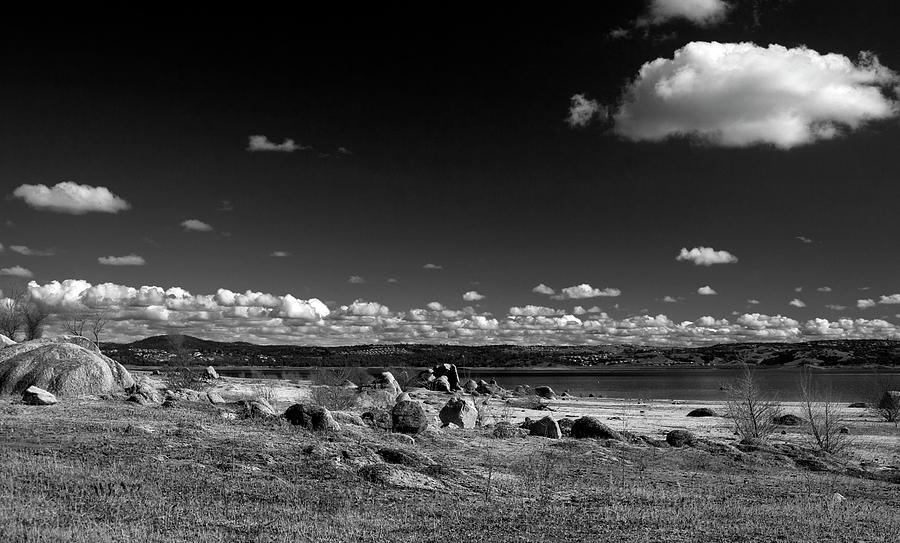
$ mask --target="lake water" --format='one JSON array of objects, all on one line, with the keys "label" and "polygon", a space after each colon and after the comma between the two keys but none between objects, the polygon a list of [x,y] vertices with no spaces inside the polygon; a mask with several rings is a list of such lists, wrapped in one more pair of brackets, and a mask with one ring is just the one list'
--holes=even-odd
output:
[{"label": "lake water", "polygon": [[[464,381],[469,378],[488,380],[493,377],[502,387],[511,389],[520,384],[533,386],[548,385],[558,393],[568,390],[572,394],[583,396],[592,395],[613,398],[692,400],[714,401],[727,398],[722,386],[733,381],[741,375],[742,369],[734,367],[671,368],[649,368],[495,369],[489,368],[459,369],[460,378]],[[900,389],[900,369],[836,368],[825,369],[813,368],[811,372],[814,386],[829,391],[835,401],[871,401],[872,390],[877,390],[883,382],[892,383],[892,388]],[[800,401],[799,384],[802,370],[794,367],[754,368],[754,374],[760,387],[782,401]],[[309,379],[311,368],[221,368],[218,373],[227,376],[302,380]],[[413,368],[391,368],[401,384],[408,377],[417,375],[420,370]]]}]

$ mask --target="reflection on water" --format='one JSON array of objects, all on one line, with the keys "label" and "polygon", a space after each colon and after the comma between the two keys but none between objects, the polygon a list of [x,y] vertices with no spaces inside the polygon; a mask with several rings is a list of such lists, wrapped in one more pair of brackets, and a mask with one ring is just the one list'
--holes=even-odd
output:
[{"label": "reflection on water", "polygon": [[[495,378],[502,387],[511,388],[521,384],[533,386],[549,385],[558,393],[568,390],[571,394],[623,398],[702,400],[712,401],[725,399],[726,395],[721,386],[741,376],[741,369],[736,367],[720,368],[705,368],[571,369],[497,369],[483,368],[469,369],[461,368],[459,372],[462,380]],[[830,391],[835,401],[867,401],[873,389],[879,389],[879,383],[888,380],[900,388],[900,369],[820,369],[812,368],[814,386]],[[801,398],[798,391],[801,369],[793,367],[779,368],[754,368],[755,375],[762,389],[770,391],[781,401],[797,401]],[[228,376],[301,380],[310,378],[310,368],[223,368],[218,373]],[[420,371],[414,368],[393,369],[401,383]]]}]

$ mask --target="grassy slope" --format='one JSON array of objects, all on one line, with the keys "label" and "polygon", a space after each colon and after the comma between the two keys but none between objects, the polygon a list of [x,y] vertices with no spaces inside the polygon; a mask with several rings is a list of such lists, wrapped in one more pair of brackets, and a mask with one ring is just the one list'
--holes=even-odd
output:
[{"label": "grassy slope", "polygon": [[[895,541],[900,529],[900,489],[899,485],[800,470],[751,453],[740,459],[695,449],[660,449],[568,440],[552,441],[539,438],[493,439],[477,431],[444,431],[419,438],[417,445],[399,445],[391,436],[352,426],[332,435],[314,435],[276,421],[224,421],[209,406],[185,403],[173,409],[139,407],[119,401],[67,401],[49,408],[22,406],[0,398],[0,541],[527,541]],[[437,464],[415,468],[446,488],[438,491],[397,488],[364,480],[353,465],[384,445],[428,454]],[[848,500],[837,506],[830,501],[833,492],[841,492]]]}]

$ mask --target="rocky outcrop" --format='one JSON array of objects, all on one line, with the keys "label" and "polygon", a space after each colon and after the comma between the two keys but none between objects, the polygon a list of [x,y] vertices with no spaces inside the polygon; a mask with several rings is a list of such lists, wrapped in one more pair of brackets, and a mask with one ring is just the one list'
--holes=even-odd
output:
[{"label": "rocky outcrop", "polygon": [[416,401],[403,401],[396,404],[391,411],[392,423],[392,431],[408,434],[417,434],[425,430],[428,426],[429,422],[429,418],[422,404]]},{"label": "rocky outcrop", "polygon": [[56,397],[51,393],[45,390],[35,386],[30,386],[23,392],[22,402],[29,405],[47,406],[56,404],[58,401]]},{"label": "rocky outcrop", "polygon": [[461,428],[474,428],[478,419],[478,411],[474,404],[470,401],[459,397],[454,397],[449,400],[439,412],[439,417],[444,427],[453,424]]},{"label": "rocky outcrop", "polygon": [[621,441],[622,437],[620,433],[614,430],[594,417],[584,416],[574,421],[571,430],[571,436],[578,439],[591,438],[616,440]]},{"label": "rocky outcrop", "polygon": [[529,429],[530,435],[535,436],[545,437],[553,439],[558,439],[562,437],[562,433],[558,423],[551,416],[547,416],[531,423]]},{"label": "rocky outcrop", "polygon": [[300,426],[311,431],[333,431],[340,430],[340,425],[336,422],[327,409],[321,406],[310,404],[299,403],[291,406],[286,410],[283,416],[289,422],[294,425]]}]

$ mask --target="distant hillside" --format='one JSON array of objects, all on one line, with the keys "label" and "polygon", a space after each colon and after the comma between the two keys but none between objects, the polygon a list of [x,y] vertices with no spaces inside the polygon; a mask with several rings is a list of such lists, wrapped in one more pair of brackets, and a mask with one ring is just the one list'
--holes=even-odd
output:
[{"label": "distant hillside", "polygon": [[629,364],[656,366],[691,366],[742,363],[766,366],[789,365],[841,366],[882,365],[900,365],[900,342],[883,340],[845,340],[796,343],[754,343],[724,344],[692,348],[665,348],[625,345],[585,346],[525,346],[503,345],[469,346],[446,345],[391,344],[327,347],[284,345],[256,345],[244,342],[216,342],[183,335],[150,337],[128,344],[107,343],[102,345],[104,353],[126,365],[140,366],[173,364],[178,352],[195,360],[198,365],[273,366],[307,367],[316,366],[431,366],[447,362],[466,367],[550,367],[559,366],[584,367]]}]

